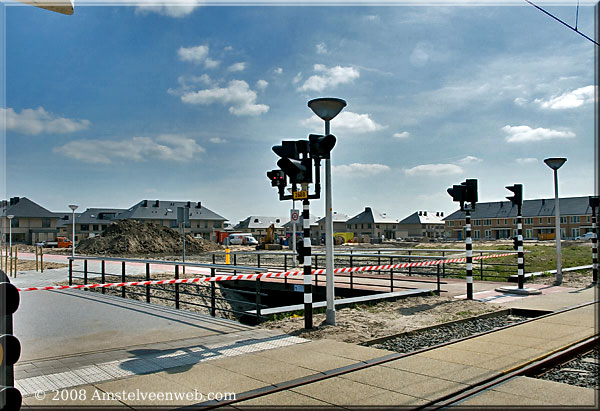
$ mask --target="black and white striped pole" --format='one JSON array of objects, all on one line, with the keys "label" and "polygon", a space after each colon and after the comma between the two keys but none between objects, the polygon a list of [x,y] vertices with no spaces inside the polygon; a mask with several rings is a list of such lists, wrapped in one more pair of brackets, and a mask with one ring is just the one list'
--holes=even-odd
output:
[{"label": "black and white striped pole", "polygon": [[522,227],[522,223],[521,206],[518,206],[517,225],[517,243],[518,265],[518,288],[523,290],[524,286],[524,259],[523,244]]},{"label": "black and white striped pole", "polygon": [[305,329],[313,329],[312,302],[312,268],[311,253],[310,224],[310,204],[308,199],[303,199],[303,254],[304,276],[303,274],[304,282],[304,305]]},{"label": "black and white striped pole", "polygon": [[466,251],[466,271],[467,293],[467,299],[472,300],[473,298],[473,287],[472,264],[472,249],[471,226],[471,211],[475,210],[475,206],[478,200],[477,183],[477,179],[468,179],[459,185],[453,185],[453,187],[447,189],[447,191],[452,197],[454,201],[460,203],[461,210],[465,211],[465,229]]},{"label": "black and white striped pole", "polygon": [[466,209],[466,223],[465,228],[466,250],[466,272],[467,294],[467,300],[473,300],[473,288],[472,265],[472,249],[471,226],[471,222],[470,211]]},{"label": "black and white striped pole", "polygon": [[589,203],[592,210],[592,246],[593,268],[593,282],[597,284],[598,282],[598,252],[597,245],[598,241],[597,218],[596,210],[600,204],[600,197],[589,197]]}]

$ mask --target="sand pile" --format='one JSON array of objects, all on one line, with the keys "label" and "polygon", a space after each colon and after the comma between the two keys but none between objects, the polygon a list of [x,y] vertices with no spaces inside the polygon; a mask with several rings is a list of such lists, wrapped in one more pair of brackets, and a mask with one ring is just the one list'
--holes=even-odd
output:
[{"label": "sand pile", "polygon": [[[160,254],[177,255],[181,253],[182,247],[182,238],[181,233],[171,228],[150,223],[146,223],[130,220],[123,220],[109,225],[101,235],[81,241],[77,247],[77,252],[84,254],[100,254],[115,255],[134,254],[138,255],[145,254]],[[186,254],[197,254],[212,251],[222,250],[224,248],[217,243],[207,240],[194,238],[186,234]]]}]

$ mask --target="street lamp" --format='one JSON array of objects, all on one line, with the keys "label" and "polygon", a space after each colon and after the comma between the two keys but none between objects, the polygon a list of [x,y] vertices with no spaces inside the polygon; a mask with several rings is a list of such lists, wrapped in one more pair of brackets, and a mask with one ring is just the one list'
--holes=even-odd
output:
[{"label": "street lamp", "polygon": [[559,157],[557,158],[548,158],[544,160],[547,166],[551,168],[554,172],[555,209],[555,237],[556,243],[557,265],[556,278],[555,285],[560,285],[562,282],[562,267],[561,244],[560,219],[558,187],[558,170],[568,159]]},{"label": "street lamp", "polygon": [[79,206],[75,205],[72,204],[68,206],[72,211],[72,257],[76,256],[75,255],[75,211],[78,207]]},{"label": "street lamp", "polygon": [[[333,270],[334,268],[333,239],[332,204],[331,183],[331,161],[329,157],[325,161],[325,202],[326,224],[326,298],[327,302],[326,317],[326,323],[332,325],[336,324],[335,316],[334,295],[334,275]],[[325,135],[330,135],[330,121],[338,115],[347,104],[344,100],[336,98],[318,98],[309,101],[308,106],[315,114],[325,121]]]}]

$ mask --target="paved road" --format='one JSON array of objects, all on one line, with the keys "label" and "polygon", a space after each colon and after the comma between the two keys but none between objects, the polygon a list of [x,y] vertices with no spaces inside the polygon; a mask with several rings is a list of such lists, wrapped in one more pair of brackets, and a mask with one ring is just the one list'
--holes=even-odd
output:
[{"label": "paved road", "polygon": [[96,293],[77,290],[62,290],[60,291],[38,291],[21,293],[21,304],[14,318],[14,333],[20,339],[23,349],[20,362],[101,350],[106,350],[141,344],[155,343],[211,335],[233,333],[251,329],[239,323],[153,304]]}]

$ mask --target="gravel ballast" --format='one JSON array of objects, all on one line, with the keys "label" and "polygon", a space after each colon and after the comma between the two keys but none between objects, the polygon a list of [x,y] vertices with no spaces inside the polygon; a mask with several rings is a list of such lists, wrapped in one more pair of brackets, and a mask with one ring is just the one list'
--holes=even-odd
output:
[{"label": "gravel ballast", "polygon": [[421,349],[463,338],[476,334],[492,330],[528,319],[527,317],[505,314],[501,315],[464,321],[459,323],[447,324],[424,330],[419,330],[399,336],[377,344],[373,344],[372,347],[403,353],[409,353]]}]

